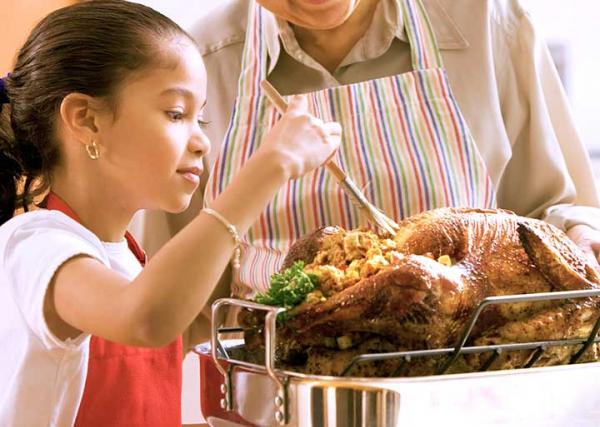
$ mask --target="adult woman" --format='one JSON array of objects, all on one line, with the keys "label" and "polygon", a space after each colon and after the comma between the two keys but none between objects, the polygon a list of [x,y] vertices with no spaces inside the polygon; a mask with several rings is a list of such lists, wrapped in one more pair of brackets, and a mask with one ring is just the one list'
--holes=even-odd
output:
[{"label": "adult woman", "polygon": [[[266,77],[283,95],[328,90],[332,102],[314,103],[326,117],[334,116],[344,125],[344,142],[339,159],[355,181],[366,188],[367,196],[392,216],[398,217],[442,204],[469,203],[507,208],[521,215],[543,218],[563,229],[591,256],[597,257],[599,204],[586,153],[576,134],[559,81],[545,45],[538,38],[529,19],[516,0],[435,0],[425,1],[391,0],[327,1],[323,2],[259,0],[260,8],[252,2],[233,2],[199,23],[195,36],[205,41],[201,47],[208,70],[216,83],[209,97],[207,117],[212,123],[211,135],[216,142],[225,134],[224,148],[214,150],[211,159],[219,156],[215,186],[207,192],[211,200],[236,164],[243,164],[244,147],[234,134],[235,123],[247,126],[244,120],[262,120],[238,101],[230,117],[235,97],[255,96],[256,106],[269,109],[255,90],[259,78]],[[329,215],[324,208],[304,203],[296,188],[290,187],[291,204],[285,198],[263,218],[264,226],[257,225],[247,243],[250,266],[237,277],[234,294],[248,296],[277,265],[279,254],[301,232],[334,220],[351,227],[360,221],[354,214]],[[391,82],[397,76],[414,69],[415,82],[423,69],[438,69],[444,65],[455,99],[442,94],[448,105],[438,111],[430,97],[435,80],[415,86],[413,101],[401,101],[402,91],[392,84],[384,93],[398,93],[396,104],[377,98],[377,82]],[[444,143],[429,151],[417,147],[394,153],[404,142],[420,139],[403,135],[400,110],[423,114],[422,121],[409,120],[425,140],[452,141],[454,132],[461,134],[462,148],[469,147],[473,162],[466,169],[443,154],[456,152]],[[396,118],[376,120],[393,133],[377,135],[377,124],[361,127],[343,115],[338,95],[356,107],[348,116],[384,117],[390,111]],[[314,196],[345,207],[330,183],[317,184],[307,194],[305,201]],[[479,185],[475,193],[480,197],[452,200],[452,195],[476,175]],[[284,224],[268,221],[289,214],[283,206],[298,207]],[[447,199],[435,202],[432,187],[451,194]],[[173,233],[189,216],[170,218]],[[261,130],[249,133],[250,148]],[[426,28],[428,19],[432,25],[435,39]],[[455,125],[442,122],[453,116]],[[427,170],[441,178],[431,180]],[[376,145],[385,140],[384,149]],[[147,229],[155,233],[150,221]],[[371,126],[369,135],[363,131]]]}]

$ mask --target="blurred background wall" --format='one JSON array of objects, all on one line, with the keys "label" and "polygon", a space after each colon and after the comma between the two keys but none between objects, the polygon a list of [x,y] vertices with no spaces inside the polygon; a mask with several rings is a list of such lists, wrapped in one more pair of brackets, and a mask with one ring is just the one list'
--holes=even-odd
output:
[{"label": "blurred background wall", "polygon": [[564,81],[576,122],[582,138],[594,158],[600,158],[600,43],[600,2],[596,0],[571,0],[567,2],[563,0],[520,0],[524,7],[529,10],[537,27],[547,40],[560,71],[564,70]]},{"label": "blurred background wall", "polygon": [[53,10],[76,2],[76,0],[0,0],[0,24],[2,28],[0,40],[0,76],[4,76],[12,67],[17,50],[25,41],[30,31],[39,20]]}]

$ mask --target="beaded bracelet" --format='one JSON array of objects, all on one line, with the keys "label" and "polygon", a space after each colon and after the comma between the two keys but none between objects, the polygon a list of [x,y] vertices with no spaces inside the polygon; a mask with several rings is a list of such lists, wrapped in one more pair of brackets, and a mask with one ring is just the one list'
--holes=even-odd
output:
[{"label": "beaded bracelet", "polygon": [[215,218],[225,226],[234,239],[235,243],[234,253],[232,259],[232,265],[235,270],[240,269],[240,259],[241,255],[240,244],[240,237],[236,228],[233,224],[232,224],[219,213],[216,211],[207,207],[202,209],[202,211],[211,216]]}]

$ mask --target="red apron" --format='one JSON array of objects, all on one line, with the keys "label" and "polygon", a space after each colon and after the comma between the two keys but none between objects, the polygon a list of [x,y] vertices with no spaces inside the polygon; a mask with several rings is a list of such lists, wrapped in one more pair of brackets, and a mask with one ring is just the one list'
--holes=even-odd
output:
[{"label": "red apron", "polygon": [[[180,337],[168,346],[157,348],[145,348],[121,345],[92,335],[90,342],[88,368],[85,387],[75,423],[75,427],[154,427],[181,426],[182,342]],[[44,208],[60,211],[79,223],[78,216],[57,196],[51,192],[45,201]],[[131,250],[143,266],[146,260],[145,254],[130,233],[126,232],[125,237]]]}]

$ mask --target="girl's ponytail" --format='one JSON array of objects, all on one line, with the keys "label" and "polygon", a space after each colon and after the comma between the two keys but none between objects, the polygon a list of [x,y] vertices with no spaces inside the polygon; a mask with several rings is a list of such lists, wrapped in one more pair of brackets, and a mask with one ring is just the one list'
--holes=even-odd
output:
[{"label": "girl's ponytail", "polygon": [[0,81],[0,225],[7,221],[12,217],[17,205],[17,187],[22,175],[22,169],[15,153],[15,142],[13,133],[10,122],[10,106],[2,101],[7,101],[4,85]]},{"label": "girl's ponytail", "polygon": [[30,143],[18,141],[13,127],[11,106],[9,94],[9,73],[7,77],[0,79],[0,225],[9,220],[18,209],[28,210],[32,203],[34,198],[45,191],[44,185],[39,185],[44,180],[41,156],[38,147]]}]

